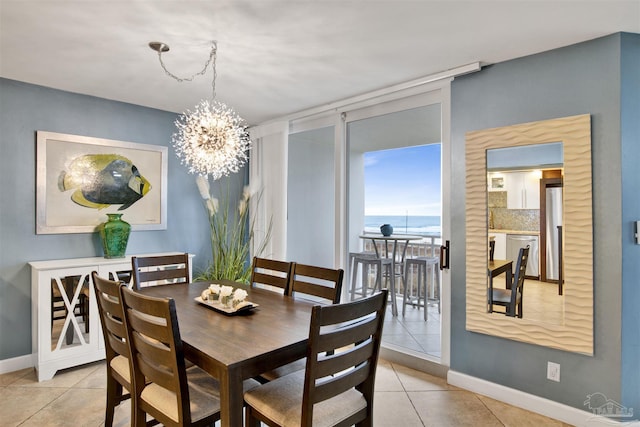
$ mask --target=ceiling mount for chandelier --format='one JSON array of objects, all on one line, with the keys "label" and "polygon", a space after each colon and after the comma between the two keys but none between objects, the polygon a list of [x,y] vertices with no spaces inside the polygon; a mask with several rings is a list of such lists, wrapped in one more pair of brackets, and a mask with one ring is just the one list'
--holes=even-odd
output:
[{"label": "ceiling mount for chandelier", "polygon": [[162,54],[169,51],[169,46],[161,42],[149,42],[150,48],[157,52],[160,64],[166,74],[179,82],[190,81],[200,75],[204,75],[210,64],[213,71],[211,100],[203,100],[195,107],[194,111],[187,110],[175,122],[178,131],[172,135],[172,144],[183,165],[187,166],[190,173],[202,175],[211,175],[215,180],[236,172],[246,163],[248,158],[247,153],[250,147],[250,138],[244,121],[232,108],[221,102],[215,100],[217,70],[216,72],[217,43],[213,40],[209,57],[202,70],[187,78],[181,78],[168,71],[162,59]]}]

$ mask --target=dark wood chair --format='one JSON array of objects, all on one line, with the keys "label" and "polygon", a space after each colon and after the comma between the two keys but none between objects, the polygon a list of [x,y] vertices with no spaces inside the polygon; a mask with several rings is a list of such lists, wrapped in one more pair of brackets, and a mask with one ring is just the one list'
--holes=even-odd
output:
[{"label": "dark wood chair", "polygon": [[138,291],[144,284],[148,285],[177,284],[186,284],[190,282],[189,254],[185,253],[183,254],[143,257],[132,257],[133,286]]},{"label": "dark wood chair", "polygon": [[496,305],[505,307],[504,314],[511,317],[517,317],[522,318],[523,312],[523,295],[524,283],[529,251],[529,245],[525,248],[520,248],[516,266],[515,274],[512,285],[510,289],[496,289],[490,286],[489,293],[491,298],[490,305],[490,312],[494,312],[493,306]]},{"label": "dark wood chair", "polygon": [[[315,300],[336,304],[340,302],[341,293],[344,273],[343,269],[332,269],[304,264],[294,263],[292,269],[289,285],[289,291],[291,295],[302,294],[314,297]],[[306,361],[304,358],[259,375],[257,379],[262,382],[272,381],[282,376],[288,375],[293,372],[305,369]]]},{"label": "dark wood chair", "polygon": [[156,298],[139,294],[123,286],[120,290],[124,309],[125,323],[133,370],[132,390],[134,413],[132,426],[146,426],[146,413],[165,426],[175,426],[210,425],[220,419],[219,385],[217,381],[200,369],[194,366],[187,373],[174,300],[164,298]]},{"label": "dark wood chair", "polygon": [[496,243],[494,239],[493,239],[489,241],[489,260],[492,261],[494,260],[495,249]]},{"label": "dark wood chair", "polygon": [[260,420],[270,426],[300,426],[304,427],[321,424],[327,426],[372,426],[374,385],[385,312],[389,290],[383,289],[380,293],[348,303],[314,307],[312,311],[308,345],[306,369],[274,380],[245,393],[246,426],[258,426]]},{"label": "dark wood chair", "polygon": [[286,296],[289,292],[289,284],[293,263],[289,262],[268,259],[264,258],[254,257],[252,264],[252,272],[250,282],[251,286],[255,286],[256,284],[265,285],[281,288]]},{"label": "dark wood chair", "polygon": [[291,296],[297,293],[304,294],[327,300],[334,304],[340,303],[344,271],[341,269],[333,269],[297,263],[293,263],[288,289]]},{"label": "dark wood chair", "polygon": [[131,380],[130,365],[129,361],[130,357],[129,348],[126,342],[126,332],[124,322],[124,314],[121,302],[120,291],[121,283],[105,279],[99,276],[95,270],[91,274],[101,322],[105,346],[107,375],[107,396],[104,426],[112,427],[115,407],[125,400],[130,398]]}]

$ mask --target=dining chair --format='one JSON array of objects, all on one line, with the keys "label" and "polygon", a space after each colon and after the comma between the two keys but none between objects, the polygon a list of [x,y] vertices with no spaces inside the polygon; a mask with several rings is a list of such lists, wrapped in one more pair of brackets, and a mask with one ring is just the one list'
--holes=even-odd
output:
[{"label": "dining chair", "polygon": [[333,269],[317,266],[297,263],[293,263],[288,289],[289,289],[289,295],[294,295],[298,293],[313,296],[330,301],[333,305],[340,302],[344,270],[340,269]]},{"label": "dining chair", "polygon": [[[373,404],[375,376],[380,346],[384,318],[389,290],[384,289],[377,294],[347,303],[323,306],[314,306],[312,310],[305,370],[296,372],[262,385],[244,394],[246,426],[257,427],[261,421],[270,426],[349,426],[354,425],[369,426],[373,424]],[[327,351],[334,352],[327,356]]]},{"label": "dining chair", "polygon": [[251,286],[260,285],[266,285],[283,289],[282,290],[285,295],[289,295],[289,284],[293,263],[282,261],[256,257],[254,257],[252,264],[252,272],[250,280]]},{"label": "dining chair", "polygon": [[[315,301],[336,304],[340,301],[344,271],[341,269],[333,269],[297,263],[293,263],[289,287],[290,295],[302,294],[313,297]],[[306,359],[303,358],[270,371],[261,374],[256,378],[261,382],[268,382],[296,371],[304,370],[306,365]]]},{"label": "dining chair", "polygon": [[[105,413],[105,427],[112,427],[115,407],[125,400],[130,398],[131,385],[130,360],[129,348],[126,342],[126,332],[124,322],[124,314],[121,302],[120,289],[123,285],[119,282],[106,279],[99,276],[95,270],[91,274],[95,293],[105,346],[107,377],[107,397]],[[133,404],[130,410],[133,416]]]},{"label": "dining chair", "polygon": [[138,291],[143,285],[147,286],[167,284],[188,284],[190,281],[189,253],[157,256],[142,257],[134,256],[131,260],[132,264],[133,286]]},{"label": "dining chair", "polygon": [[517,317],[522,318],[523,314],[523,292],[526,269],[530,246],[524,248],[520,248],[516,266],[516,270],[513,279],[513,283],[510,289],[498,289],[494,288],[490,280],[490,285],[489,294],[491,299],[489,312],[494,312],[493,305],[505,306],[504,314],[511,317]]},{"label": "dining chair", "polygon": [[144,426],[147,414],[166,426],[190,426],[209,425],[220,419],[219,382],[196,366],[186,369],[183,349],[175,306],[175,302],[171,299],[146,296],[122,286],[120,290],[124,313],[126,336],[130,351],[133,371],[132,391],[134,412],[132,426]]}]

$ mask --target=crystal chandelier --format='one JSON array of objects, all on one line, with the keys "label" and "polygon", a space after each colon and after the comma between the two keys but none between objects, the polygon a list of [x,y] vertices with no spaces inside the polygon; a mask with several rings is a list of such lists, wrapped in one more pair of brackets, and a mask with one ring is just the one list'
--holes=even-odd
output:
[{"label": "crystal chandelier", "polygon": [[189,110],[181,114],[175,123],[178,130],[172,137],[172,144],[181,163],[188,168],[189,173],[201,175],[211,175],[214,180],[238,171],[246,162],[248,158],[247,153],[251,143],[245,122],[232,108],[221,102],[215,100],[216,90],[215,86],[217,74],[216,69],[217,43],[213,41],[209,58],[204,67],[201,71],[188,78],[180,78],[168,71],[162,59],[162,53],[169,51],[169,46],[160,42],[152,42],[148,45],[158,53],[160,63],[166,74],[179,82],[190,81],[196,76],[205,74],[208,67],[212,65],[213,72],[211,100],[202,100],[193,111]]}]

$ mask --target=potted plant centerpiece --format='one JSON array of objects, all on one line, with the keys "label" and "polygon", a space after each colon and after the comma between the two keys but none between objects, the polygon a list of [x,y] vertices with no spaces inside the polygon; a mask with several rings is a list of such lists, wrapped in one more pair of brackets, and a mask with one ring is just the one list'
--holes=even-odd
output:
[{"label": "potted plant centerpiece", "polygon": [[209,222],[212,260],[208,267],[196,277],[196,281],[211,281],[226,279],[238,282],[248,283],[251,275],[251,265],[250,254],[260,256],[264,251],[270,239],[272,225],[270,220],[266,230],[256,230],[257,221],[256,208],[259,204],[262,192],[253,190],[249,187],[244,187],[243,192],[239,199],[237,209],[231,206],[231,192],[229,186],[225,189],[221,189],[221,199],[216,198],[212,193],[207,176],[197,176],[196,181],[205,206]]}]

